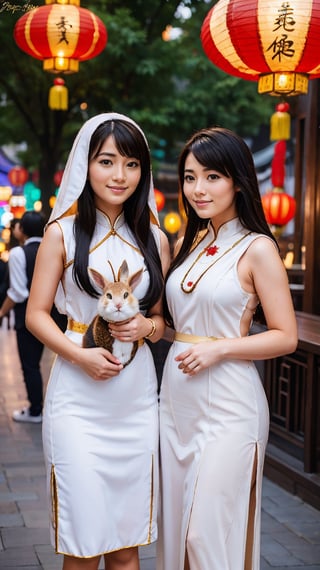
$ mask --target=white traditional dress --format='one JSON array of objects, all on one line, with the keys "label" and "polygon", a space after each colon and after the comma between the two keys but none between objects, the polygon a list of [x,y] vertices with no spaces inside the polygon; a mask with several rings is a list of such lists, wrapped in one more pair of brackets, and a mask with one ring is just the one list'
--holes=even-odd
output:
[{"label": "white traditional dress", "polygon": [[[242,360],[226,360],[191,377],[179,370],[175,357],[196,341],[190,335],[236,338],[246,335],[258,300],[256,296],[244,291],[239,281],[237,269],[238,262],[253,240],[261,236],[244,229],[238,219],[233,219],[220,227],[216,240],[212,227],[183,264],[172,273],[167,282],[167,296],[176,331],[184,334],[171,346],[165,365],[160,398],[160,430],[162,477],[162,535],[159,544],[158,570],[183,570],[186,548],[191,570],[259,570],[261,492],[264,457],[268,434],[269,414],[267,402],[261,380],[253,362]],[[246,550],[251,563],[245,566]],[[251,487],[254,477],[257,481],[251,494]]]},{"label": "white traditional dress", "polygon": [[[80,557],[90,557],[133,546],[149,544],[157,539],[158,451],[158,419],[157,380],[152,354],[147,344],[143,344],[138,350],[132,362],[115,377],[106,381],[95,381],[78,367],[57,356],[52,370],[45,399],[43,430],[44,451],[48,473],[48,489],[52,505],[52,540],[57,552]],[[89,265],[113,281],[109,260],[116,274],[123,260],[127,260],[130,275],[144,266],[144,260],[121,213],[112,228],[108,218],[97,210],[97,222],[89,253]],[[56,300],[57,308],[73,320],[72,329],[65,333],[75,343],[82,343],[81,323],[88,325],[97,313],[97,300],[80,291],[72,277],[75,242],[73,234],[73,215],[59,220],[66,252],[65,269]],[[145,267],[142,281],[135,290],[135,295],[142,299],[148,287],[149,276]]]}]

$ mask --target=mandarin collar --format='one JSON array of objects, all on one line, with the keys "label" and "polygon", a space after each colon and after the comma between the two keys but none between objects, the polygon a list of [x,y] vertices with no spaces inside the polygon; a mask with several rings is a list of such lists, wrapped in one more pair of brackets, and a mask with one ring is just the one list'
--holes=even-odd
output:
[{"label": "mandarin collar", "polygon": [[208,229],[211,234],[217,239],[222,239],[231,237],[237,234],[242,231],[246,231],[244,227],[241,223],[238,217],[232,219],[227,221],[220,226],[219,227],[216,234],[210,220],[208,224]]},{"label": "mandarin collar", "polygon": [[102,210],[97,209],[96,212],[96,220],[99,225],[101,225],[111,231],[111,230],[115,230],[116,231],[120,228],[125,224],[124,212],[123,211],[119,214],[114,223],[113,225],[108,215],[101,211]]}]

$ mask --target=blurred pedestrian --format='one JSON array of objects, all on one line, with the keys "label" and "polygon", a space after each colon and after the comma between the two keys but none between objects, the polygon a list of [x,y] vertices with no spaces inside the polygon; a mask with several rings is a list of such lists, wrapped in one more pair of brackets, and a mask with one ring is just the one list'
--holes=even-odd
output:
[{"label": "blurred pedestrian", "polygon": [[9,288],[0,309],[0,320],[13,308],[18,351],[28,398],[30,405],[20,410],[14,410],[12,418],[18,422],[42,423],[43,392],[43,381],[40,366],[44,345],[26,328],[25,321],[26,310],[37,252],[43,235],[45,220],[41,213],[27,210],[19,221],[20,239],[24,246],[15,246],[10,251],[8,263],[9,271]]},{"label": "blurred pedestrian", "polygon": [[22,218],[13,218],[10,223],[11,235],[11,237],[9,247],[11,249],[16,246],[19,245],[23,245],[24,241],[25,241],[25,237],[22,230],[20,225],[21,219]]},{"label": "blurred pedestrian", "polygon": [[[1,307],[7,295],[7,291],[9,286],[9,277],[8,262],[1,258],[0,259],[0,307]],[[0,327],[2,323],[2,316],[0,319]]]}]

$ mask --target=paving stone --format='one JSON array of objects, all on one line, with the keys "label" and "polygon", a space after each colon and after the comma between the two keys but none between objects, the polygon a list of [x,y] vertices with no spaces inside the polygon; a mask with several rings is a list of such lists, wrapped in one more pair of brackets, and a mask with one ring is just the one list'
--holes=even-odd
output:
[{"label": "paving stone", "polygon": [[48,528],[49,521],[48,510],[36,510],[34,511],[26,511],[21,513],[21,515],[27,528]]},{"label": "paving stone", "polygon": [[11,503],[21,501],[28,501],[33,500],[37,498],[37,494],[33,492],[31,493],[14,493],[10,492],[4,493],[5,492],[0,492],[0,503],[2,504],[7,503]]},{"label": "paving stone", "polygon": [[63,557],[56,554],[51,546],[47,544],[47,545],[36,546],[35,549],[43,570],[61,570],[63,562]]},{"label": "paving stone", "polygon": [[286,523],[287,528],[298,536],[302,537],[312,544],[316,544],[320,545],[320,522],[315,520],[314,522],[302,522],[299,520],[299,516],[297,516],[297,519]]},{"label": "paving stone", "polygon": [[0,514],[0,528],[5,527],[16,527],[23,526],[23,520],[20,514],[21,513],[16,513],[12,514],[8,513],[10,514]]},{"label": "paving stone", "polygon": [[[28,566],[22,565],[20,566],[14,566],[14,570],[39,570],[39,565],[35,566]],[[1,570],[13,570],[13,567],[11,566],[1,566]]]},{"label": "paving stone", "polygon": [[1,532],[2,541],[5,548],[20,547],[27,545],[29,546],[36,545],[49,545],[48,548],[53,554],[53,550],[49,543],[50,542],[49,535],[49,530],[46,528],[26,528],[25,526],[20,528],[2,529]]},{"label": "paving stone", "polygon": [[39,566],[39,561],[36,555],[34,548],[26,546],[22,548],[12,548],[6,549],[0,553],[0,568],[2,569],[6,566],[14,570],[18,567],[24,565],[24,567],[29,566]]},{"label": "paving stone", "polygon": [[261,547],[261,554],[264,559],[272,566],[277,565],[290,565],[294,567],[302,564],[302,560],[298,557],[294,556],[286,547],[280,544],[274,539],[270,538],[268,541],[262,542]]}]

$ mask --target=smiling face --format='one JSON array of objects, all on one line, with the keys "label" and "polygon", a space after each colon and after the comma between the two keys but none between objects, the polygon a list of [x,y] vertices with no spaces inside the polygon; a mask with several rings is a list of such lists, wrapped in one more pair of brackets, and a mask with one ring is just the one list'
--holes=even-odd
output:
[{"label": "smiling face", "polygon": [[108,215],[113,220],[119,215],[123,208],[123,204],[135,191],[140,180],[141,174],[141,170],[140,161],[134,157],[129,157],[121,155],[116,146],[112,134],[105,141],[97,154],[93,156],[89,162],[88,177],[95,196],[95,203],[96,207]]},{"label": "smiling face", "polygon": [[191,151],[187,157],[185,162],[183,186],[183,191],[190,205],[201,219],[211,219],[213,225],[216,230],[217,228],[227,221],[237,216],[237,212],[235,204],[235,198],[237,190],[234,185],[233,180],[213,169],[210,169],[199,163]]}]

